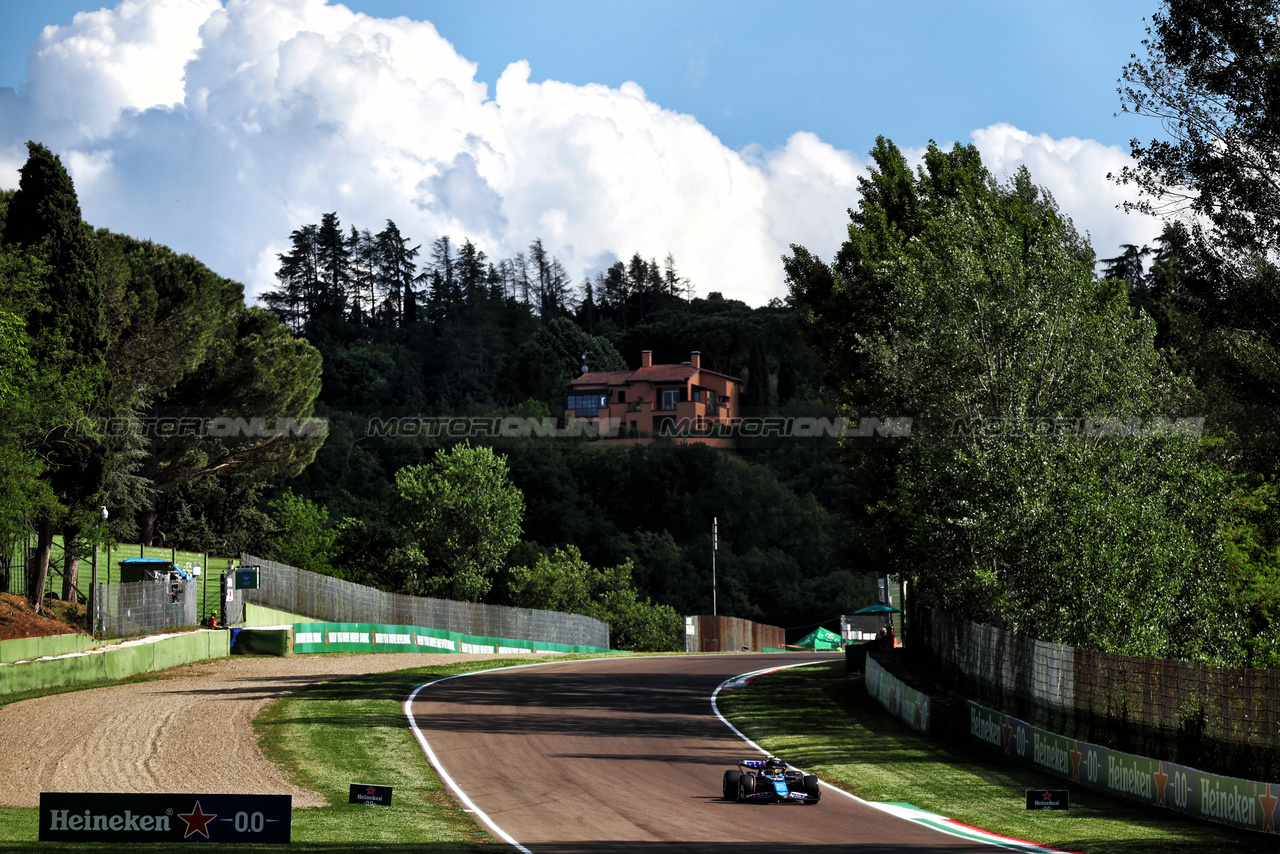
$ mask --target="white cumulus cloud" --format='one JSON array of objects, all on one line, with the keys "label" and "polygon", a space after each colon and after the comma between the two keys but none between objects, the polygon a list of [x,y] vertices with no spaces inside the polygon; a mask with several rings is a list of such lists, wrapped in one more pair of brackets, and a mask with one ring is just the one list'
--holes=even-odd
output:
[{"label": "white cumulus cloud", "polygon": [[221,5],[215,0],[126,0],[114,9],[78,13],[69,28],[45,27],[28,62],[27,94],[34,108],[44,119],[65,123],[89,139],[108,135],[123,112],[172,107],[184,101],[183,68],[200,46],[199,27]]},{"label": "white cumulus cloud", "polygon": [[[75,179],[87,221],[192,253],[222,274],[244,281],[251,296],[274,286],[273,271],[292,230],[335,210],[344,225],[379,231],[389,218],[414,241],[426,244],[441,235],[472,240],[493,259],[514,255],[538,237],[577,280],[635,252],[660,261],[670,252],[701,295],[713,290],[757,305],[786,294],[780,258],[795,242],[829,259],[842,242],[865,156],[838,149],[810,133],[796,132],[781,149],[733,151],[693,117],[662,108],[633,82],[617,87],[532,81],[529,64],[515,58],[490,92],[469,62],[428,22],[374,18],[319,0],[126,0],[114,8],[77,15],[71,26],[46,28],[28,59],[28,82],[16,92],[0,90],[0,186],[14,186],[27,138],[43,141],[63,157]],[[1111,210],[1119,195],[1103,176],[1124,161],[1124,154],[1091,141],[1033,136],[1006,124],[975,131],[974,140],[996,173],[1025,162],[1105,256],[1119,242],[1148,242],[1155,232]]]},{"label": "white cumulus cloud", "polygon": [[996,175],[1007,176],[1023,165],[1027,167],[1034,182],[1050,191],[1062,212],[1069,216],[1083,235],[1086,231],[1099,258],[1113,257],[1120,254],[1119,246],[1124,243],[1149,244],[1160,234],[1161,226],[1158,220],[1142,214],[1127,214],[1117,209],[1131,193],[1106,177],[1108,173],[1117,174],[1133,160],[1118,146],[1106,146],[1094,140],[1073,138],[1055,139],[1043,134],[1033,135],[1004,122],[974,132],[971,139],[982,155],[984,164]]}]

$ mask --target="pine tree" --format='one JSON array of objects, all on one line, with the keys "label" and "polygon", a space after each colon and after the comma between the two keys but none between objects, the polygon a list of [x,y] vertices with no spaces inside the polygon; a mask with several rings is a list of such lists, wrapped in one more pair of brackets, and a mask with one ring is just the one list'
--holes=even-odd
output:
[{"label": "pine tree", "polygon": [[328,326],[345,315],[351,279],[350,264],[350,248],[341,228],[336,212],[323,214],[317,235],[316,251],[319,270],[318,290],[311,320]]},{"label": "pine tree", "polygon": [[295,333],[301,332],[313,318],[319,287],[320,266],[318,245],[319,227],[311,223],[295,230],[290,234],[291,248],[288,253],[278,254],[279,267],[275,275],[281,285],[280,289],[263,294],[262,298],[267,307]]},{"label": "pine tree", "polygon": [[377,245],[368,229],[358,230],[353,224],[348,237],[348,245],[350,261],[350,318],[353,323],[366,327],[371,326],[377,303],[376,289]]},{"label": "pine tree", "polygon": [[450,236],[444,235],[433,242],[431,252],[430,280],[431,284],[429,299],[431,321],[437,322],[456,315],[460,309],[461,295],[457,277],[456,262]]},{"label": "pine tree", "polygon": [[486,255],[473,244],[470,239],[466,239],[458,251],[455,265],[459,284],[463,299],[469,305],[477,303],[486,295],[487,285]]},{"label": "pine tree", "polygon": [[376,280],[383,297],[381,314],[386,318],[387,326],[407,325],[416,319],[413,285],[421,280],[415,260],[420,252],[420,246],[409,247],[409,240],[402,236],[394,222],[388,218],[385,228],[375,237],[377,248],[377,265]]}]

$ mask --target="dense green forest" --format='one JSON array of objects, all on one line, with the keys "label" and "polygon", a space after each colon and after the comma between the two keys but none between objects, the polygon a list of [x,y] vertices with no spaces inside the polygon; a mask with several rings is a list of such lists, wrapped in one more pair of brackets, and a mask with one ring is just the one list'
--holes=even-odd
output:
[{"label": "dense green forest", "polygon": [[[823,414],[819,358],[799,336],[793,308],[779,302],[757,309],[714,293],[698,299],[670,256],[660,263],[636,255],[575,286],[536,239],[526,253],[493,262],[475,245],[438,237],[425,255],[390,222],[376,234],[341,224],[336,212],[294,231],[265,310],[245,305],[241,286],[161,246],[81,225],[86,276],[98,290],[78,297],[101,338],[81,347],[92,354],[92,386],[66,402],[61,418],[72,422],[56,453],[100,456],[95,480],[79,471],[74,492],[57,477],[75,466],[44,465],[40,495],[13,503],[5,521],[11,536],[39,506],[51,532],[82,544],[97,533],[94,511],[107,504],[109,536],[216,552],[250,551],[395,591],[537,607],[563,606],[611,620],[616,643],[671,649],[682,643],[682,615],[712,611],[712,521],[718,519],[717,611],[796,628],[834,619],[873,601],[872,568],[851,549],[850,526],[840,508],[854,499],[844,471],[822,440],[777,441],[735,452],[663,440],[633,447],[562,437],[443,436],[428,430],[385,430],[399,418],[418,425],[445,416],[561,416],[569,380],[586,365],[606,370],[638,365],[640,350],[653,350],[656,361],[680,362],[698,348],[705,366],[743,378],[746,414]],[[64,189],[65,220],[80,220],[69,178],[52,152],[34,144],[19,191],[6,194],[5,258],[31,262],[8,279],[35,308],[49,282],[37,261],[59,235],[22,236],[15,215],[53,179]],[[68,355],[38,353],[39,331],[28,322],[27,348],[37,364],[66,362]],[[33,449],[34,425],[14,422],[8,434],[18,448]],[[35,471],[51,456],[34,451],[14,459]],[[589,592],[575,601],[557,593],[576,584]],[[13,325],[32,311],[14,297]]]},{"label": "dense green forest", "polygon": [[[292,251],[281,257],[280,288],[266,300],[322,353],[325,367],[316,411],[328,419],[329,436],[309,468],[283,483],[289,493],[322,509],[337,534],[327,561],[337,573],[396,589],[412,589],[407,562],[396,558],[404,534],[387,523],[401,499],[395,475],[457,441],[430,435],[374,435],[370,421],[464,415],[560,417],[569,380],[586,364],[597,371],[637,366],[641,349],[653,350],[655,361],[680,362],[697,348],[707,366],[745,379],[744,404],[752,414],[826,412],[820,397],[821,363],[799,336],[791,307],[781,304],[755,309],[716,294],[694,299],[670,256],[661,264],[635,257],[571,288],[559,263],[534,242],[525,255],[493,262],[468,241],[456,250],[448,238],[437,239],[420,269],[418,252],[390,221],[380,234],[341,228],[336,213],[294,232]],[[524,499],[523,533],[483,596],[489,602],[529,604],[511,585],[514,571],[554,559],[567,548],[592,567],[626,567],[637,596],[681,615],[712,610],[712,519],[719,521],[717,605],[719,612],[790,626],[830,621],[873,600],[869,568],[850,549],[849,526],[839,507],[852,499],[843,469],[821,443],[798,443],[735,453],[665,441],[630,448],[564,438],[488,439]]]}]

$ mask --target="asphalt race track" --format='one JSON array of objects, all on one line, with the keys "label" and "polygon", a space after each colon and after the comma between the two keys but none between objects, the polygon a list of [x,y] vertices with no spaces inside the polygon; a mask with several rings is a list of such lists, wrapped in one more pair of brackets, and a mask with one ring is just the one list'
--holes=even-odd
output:
[{"label": "asphalt race track", "polygon": [[825,788],[819,804],[741,804],[721,799],[722,774],[740,759],[760,756],[714,715],[709,698],[722,681],[753,670],[831,655],[738,655],[644,657],[558,663],[489,672],[445,680],[419,690],[410,710],[438,765],[474,805],[517,844],[537,854],[585,854],[589,852],[734,852],[740,854],[764,843],[771,854],[855,852],[870,854],[937,851],[989,853],[999,849],[943,834],[891,816]]}]

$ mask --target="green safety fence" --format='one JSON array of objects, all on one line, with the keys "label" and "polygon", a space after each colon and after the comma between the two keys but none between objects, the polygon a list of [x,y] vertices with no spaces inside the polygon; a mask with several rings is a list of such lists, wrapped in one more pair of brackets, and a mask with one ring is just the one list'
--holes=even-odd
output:
[{"label": "green safety fence", "polygon": [[445,652],[479,654],[505,654],[571,652],[603,653],[611,651],[603,647],[476,636],[422,627],[365,623],[299,622],[293,624],[293,653],[353,652]]}]

